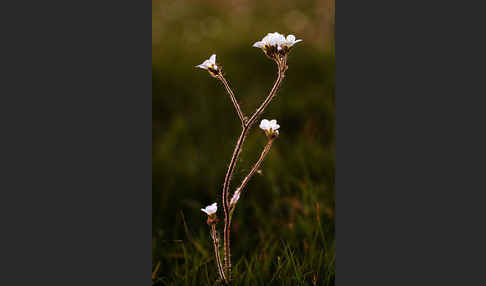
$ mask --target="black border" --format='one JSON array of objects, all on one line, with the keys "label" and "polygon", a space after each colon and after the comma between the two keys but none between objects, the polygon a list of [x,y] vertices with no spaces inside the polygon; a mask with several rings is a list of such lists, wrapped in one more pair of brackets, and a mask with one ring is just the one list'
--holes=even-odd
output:
[{"label": "black border", "polygon": [[471,1],[457,3],[438,1],[403,2],[389,1],[361,1],[337,0],[336,8],[336,197],[337,285],[484,285],[486,280],[480,269],[485,251],[483,192],[486,188],[484,181],[484,123],[486,119],[480,99],[486,94],[483,82],[478,75],[485,73],[474,68],[485,66],[484,44],[479,44],[477,37],[485,23],[477,7],[471,7]]},{"label": "black border", "polygon": [[17,3],[3,4],[1,10],[4,33],[2,59],[3,80],[1,85],[2,103],[2,177],[1,181],[2,263],[0,285],[150,285],[151,263],[151,6],[150,1],[88,1],[76,2],[54,1],[23,1]]}]

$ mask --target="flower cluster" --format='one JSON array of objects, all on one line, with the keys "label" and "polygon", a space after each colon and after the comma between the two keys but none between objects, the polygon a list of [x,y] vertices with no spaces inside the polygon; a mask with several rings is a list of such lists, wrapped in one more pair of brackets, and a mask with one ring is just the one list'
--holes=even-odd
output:
[{"label": "flower cluster", "polygon": [[221,68],[216,64],[216,54],[214,54],[207,60],[205,60],[202,64],[195,66],[206,70],[214,77],[216,77],[216,75],[220,72]]},{"label": "flower cluster", "polygon": [[280,128],[280,126],[275,119],[271,120],[263,119],[260,124],[259,127],[263,130],[264,130],[268,138],[274,138],[278,136],[280,131],[276,130]]},{"label": "flower cluster", "polygon": [[283,56],[289,52],[293,45],[303,40],[300,39],[297,41],[294,35],[288,35],[287,37],[277,32],[273,33],[269,33],[260,41],[253,43],[253,47],[261,48],[267,56],[272,59],[276,59],[279,55]]}]

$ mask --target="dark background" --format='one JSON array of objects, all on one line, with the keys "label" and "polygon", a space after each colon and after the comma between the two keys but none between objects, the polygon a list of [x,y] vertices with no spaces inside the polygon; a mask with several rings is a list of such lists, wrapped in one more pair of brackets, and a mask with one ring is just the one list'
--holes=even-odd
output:
[{"label": "dark background", "polygon": [[[232,248],[233,263],[241,265],[239,281],[259,285],[268,285],[272,278],[275,285],[305,281],[328,285],[334,281],[334,181],[335,72],[333,46],[334,29],[332,1],[280,1],[276,6],[274,1],[153,1],[152,19],[153,157],[152,232],[153,244],[153,264],[161,263],[158,283],[176,283],[182,279],[205,281],[208,272],[212,284],[216,274],[206,217],[199,209],[215,201],[221,206],[221,191],[225,173],[240,130],[240,124],[233,107],[222,85],[205,71],[194,67],[215,53],[244,113],[250,116],[268,94],[276,78],[276,66],[261,50],[251,47],[253,43],[260,40],[269,32],[292,34],[304,41],[295,45],[289,56],[286,77],[277,97],[273,100],[261,118],[276,119],[281,126],[279,139],[275,142],[262,167],[262,174],[254,176],[243,193],[234,216]],[[247,174],[263,149],[267,139],[256,124],[247,138],[232,181],[232,192]],[[302,278],[297,278],[293,266],[278,277],[271,277],[278,271],[277,258],[284,255],[286,244],[294,253]],[[255,268],[266,268],[255,273],[260,279],[250,278],[254,260]],[[311,246],[315,248],[313,262],[309,253]],[[264,262],[256,259],[259,255],[265,255]],[[268,249],[269,245],[275,245],[277,249]],[[323,236],[315,236],[320,230]]]}]

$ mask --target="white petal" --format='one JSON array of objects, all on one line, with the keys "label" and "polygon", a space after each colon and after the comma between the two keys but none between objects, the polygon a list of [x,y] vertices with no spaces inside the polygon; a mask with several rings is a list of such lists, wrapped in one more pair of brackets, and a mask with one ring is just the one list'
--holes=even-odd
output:
[{"label": "white petal", "polygon": [[213,203],[212,205],[206,206],[206,208],[202,208],[201,211],[205,212],[207,215],[211,215],[215,213],[216,213],[217,209],[217,203]]},{"label": "white petal", "polygon": [[196,66],[197,67],[199,67],[199,68],[207,70],[207,67],[205,65],[201,64]]},{"label": "white petal", "polygon": [[273,41],[273,34],[269,34],[266,38],[265,40],[264,38],[265,43],[269,45],[272,45]]},{"label": "white petal", "polygon": [[264,130],[268,129],[268,127],[269,121],[265,119],[264,118],[261,122],[259,127]]},{"label": "white petal", "polygon": [[213,214],[217,212],[217,203],[213,203],[212,205],[208,206],[209,211],[212,215]]},{"label": "white petal", "polygon": [[280,126],[279,124],[278,126],[276,119],[272,119],[274,120],[268,121],[267,127],[266,125],[267,129],[266,127],[267,131],[268,129],[272,129],[273,131],[277,130]]},{"label": "white petal", "polygon": [[213,54],[209,59],[209,61],[213,64],[215,64],[216,58],[216,54]]},{"label": "white petal", "polygon": [[302,41],[302,39],[297,39],[299,40],[294,41],[294,44]]},{"label": "white petal", "polygon": [[294,42],[295,40],[295,36],[293,35],[288,35],[286,40],[289,42]]},{"label": "white petal", "polygon": [[264,46],[264,43],[260,41],[256,42],[252,45],[254,46],[252,47],[261,48]]},{"label": "white petal", "polygon": [[277,43],[277,34],[279,33],[274,32],[276,33],[272,33],[268,35],[268,40],[267,40],[269,45],[275,46]]},{"label": "white petal", "polygon": [[276,45],[277,46],[284,43],[285,41],[285,37],[282,35],[276,32],[275,32],[273,36],[273,45]]}]

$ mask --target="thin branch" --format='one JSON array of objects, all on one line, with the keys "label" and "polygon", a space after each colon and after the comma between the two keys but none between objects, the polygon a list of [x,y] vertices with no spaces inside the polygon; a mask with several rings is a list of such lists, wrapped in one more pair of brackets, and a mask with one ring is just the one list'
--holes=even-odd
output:
[{"label": "thin branch", "polygon": [[[259,168],[269,151],[272,145],[272,144],[276,137],[269,139],[257,162],[255,164],[249,173],[243,180],[241,184],[236,190],[236,192],[240,192],[241,193],[249,181]],[[230,214],[234,208],[236,204],[231,205]]]},{"label": "thin branch", "polygon": [[219,239],[217,235],[215,224],[216,223],[212,223],[211,226],[211,236],[213,241],[213,245],[215,250],[216,264],[217,262],[218,271],[221,279],[226,283],[227,283],[226,277],[224,271],[223,266],[221,262],[221,259],[219,249]]},{"label": "thin branch", "polygon": [[226,175],[225,180],[223,187],[223,203],[225,215],[224,232],[223,234],[224,238],[224,260],[225,268],[229,277],[231,270],[231,265],[230,256],[231,258],[230,249],[230,236],[228,206],[229,208],[229,191],[229,185],[234,169],[238,156],[241,151],[241,148],[246,137],[249,127],[248,125],[245,125],[235,147]]},{"label": "thin branch", "polygon": [[[256,172],[260,166],[270,150],[272,144],[276,137],[269,139],[267,144],[260,155],[260,157],[251,170],[242,182],[240,186],[236,190],[237,192],[241,192],[251,178]],[[227,232],[226,238],[229,242],[231,231],[231,221],[233,217],[233,212],[235,212],[236,202],[230,206],[230,208],[228,221],[225,225],[225,232]],[[229,268],[225,269],[228,271],[228,276],[231,280],[231,263],[230,258],[228,258],[229,264],[224,266]],[[225,248],[225,256],[227,250]],[[229,252],[229,247],[228,250]]]},{"label": "thin branch", "polygon": [[240,119],[242,126],[244,126],[246,122],[247,119],[243,113],[236,99],[234,94],[229,85],[227,81],[224,77],[222,73],[219,73],[217,76],[218,79],[222,82],[225,87],[226,90],[229,95],[232,102]]},{"label": "thin branch", "polygon": [[[261,165],[264,159],[268,153],[270,149],[272,144],[276,137],[272,138],[270,138],[260,156],[258,160],[253,167],[250,172],[245,178],[237,189],[236,192],[241,192],[254,174],[258,169]],[[227,235],[226,238],[228,241],[229,245],[231,223],[236,204],[236,202],[230,206],[229,216],[228,221],[225,225],[225,234],[227,231]],[[228,271],[228,276],[231,280],[231,262],[228,257],[229,262],[230,262],[228,266],[225,263],[225,267],[228,267],[227,271]],[[225,248],[225,256],[227,250]],[[228,250],[229,252],[229,247]]]},{"label": "thin branch", "polygon": [[280,86],[285,76],[285,72],[287,68],[286,62],[287,60],[286,56],[281,59],[281,60],[277,62],[278,70],[278,76],[276,81],[269,94],[262,104],[260,106],[251,117],[248,121],[247,126],[251,126],[258,118],[265,109],[276,94],[278,89]]},{"label": "thin branch", "polygon": [[237,159],[241,151],[242,146],[248,132],[251,127],[262,113],[276,94],[285,76],[285,72],[287,68],[286,61],[286,56],[285,56],[277,61],[278,75],[276,80],[268,96],[247,122],[243,126],[243,128],[234,150],[230,163],[227,170],[223,186],[223,192],[222,196],[225,219],[224,225],[224,268],[229,277],[231,272],[230,249],[230,215],[228,211],[229,205],[229,188],[231,179],[233,174]]},{"label": "thin branch", "polygon": [[248,131],[261,114],[265,109],[276,94],[277,91],[283,80],[286,68],[286,57],[280,62],[278,62],[278,75],[277,79],[268,96],[260,106],[255,112],[244,126],[241,133],[236,145],[226,174],[225,179],[223,186],[223,205],[228,208],[229,202],[227,194],[229,188],[229,184],[231,180],[236,162],[237,159],[241,150],[242,145],[246,137]]}]

